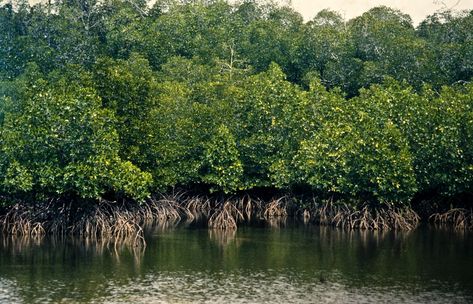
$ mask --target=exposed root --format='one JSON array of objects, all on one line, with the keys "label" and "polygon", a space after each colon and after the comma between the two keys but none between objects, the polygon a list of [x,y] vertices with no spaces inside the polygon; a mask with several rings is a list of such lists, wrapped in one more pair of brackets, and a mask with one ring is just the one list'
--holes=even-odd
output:
[{"label": "exposed root", "polygon": [[334,204],[330,201],[323,204],[318,208],[313,211],[315,220],[318,224],[325,225],[331,225],[351,230],[355,229],[384,230],[411,230],[417,227],[420,221],[419,216],[411,209],[407,207],[400,208],[396,208],[390,205],[376,208],[371,208],[366,204],[360,209],[344,204]]},{"label": "exposed root", "polygon": [[41,215],[36,212],[30,207],[26,207],[19,204],[15,204],[6,214],[0,217],[0,225],[2,226],[2,230],[4,234],[16,235],[23,236],[32,236],[32,237],[44,235],[46,231],[45,230],[43,220],[41,219]]},{"label": "exposed root", "polygon": [[437,213],[433,214],[429,217],[429,221],[433,222],[434,224],[438,224],[442,225],[451,224],[453,225],[454,229],[461,230],[473,230],[473,210],[469,210],[462,208],[455,208],[443,213]]},{"label": "exposed root", "polygon": [[142,221],[142,213],[138,212],[132,212],[123,206],[115,203],[102,201],[101,203],[91,207],[90,211],[85,211],[78,221],[74,222],[70,229],[70,233],[92,238],[107,239],[113,239],[117,243],[131,243],[136,246],[145,245],[143,229],[140,224]]},{"label": "exposed root", "polygon": [[208,218],[212,208],[212,204],[209,198],[198,196],[185,199],[181,202],[181,207],[184,212],[186,217],[188,221],[197,221],[201,218],[204,217]]},{"label": "exposed root", "polygon": [[239,199],[236,200],[236,205],[237,207],[240,211],[245,216],[247,220],[251,220],[254,214],[257,214],[261,212],[263,203],[258,199],[254,199],[249,196],[249,195],[245,195]]},{"label": "exposed root", "polygon": [[263,218],[267,219],[275,217],[285,217],[288,215],[287,208],[288,204],[285,196],[281,197],[281,198],[272,200],[264,206]]},{"label": "exposed root", "polygon": [[416,228],[420,222],[420,216],[411,208],[406,206],[402,208],[397,208],[389,207],[388,214],[390,211],[392,221],[394,222],[394,229],[401,230],[412,230]]},{"label": "exposed root", "polygon": [[[246,220],[250,221],[254,215],[265,220],[273,227],[280,227],[284,225],[288,216],[294,214],[302,217],[305,223],[314,222],[323,225],[331,225],[348,229],[391,230],[389,229],[408,230],[414,229],[419,224],[419,216],[409,207],[394,207],[389,204],[373,208],[365,204],[358,208],[342,203],[334,203],[330,200],[320,203],[314,199],[310,207],[301,201],[299,205],[285,196],[265,202],[246,195],[231,199],[219,200],[203,196],[187,196],[183,191],[153,198],[142,204],[124,201],[114,202],[103,200],[96,202],[78,202],[54,200],[47,202],[31,204],[17,204],[4,209],[4,213],[0,218],[0,229],[6,234],[25,236],[35,236],[47,234],[62,235],[70,234],[95,239],[112,239],[115,243],[128,242],[138,246],[144,245],[144,227],[152,227],[158,224],[162,227],[172,227],[184,220],[188,223],[197,222],[202,218],[208,220],[208,226],[214,229],[235,230],[239,221]],[[462,209],[454,209],[445,214],[437,214],[430,217],[434,222],[453,223],[458,228],[471,228],[473,224],[472,212]]]},{"label": "exposed root", "polygon": [[305,209],[302,214],[302,216],[304,220],[304,222],[309,221],[311,217],[311,214],[309,210]]},{"label": "exposed root", "polygon": [[181,216],[182,208],[180,204],[178,199],[174,197],[163,197],[162,199],[156,200],[151,199],[148,204],[144,204],[149,210],[148,217],[154,221],[181,221]]},{"label": "exposed root", "polygon": [[220,204],[220,208],[216,209],[209,219],[208,224],[209,227],[215,229],[222,229],[237,230],[237,223],[239,219],[244,219],[243,214],[239,211],[231,201],[226,201]]},{"label": "exposed root", "polygon": [[71,202],[67,203],[63,202],[65,203],[60,203],[55,206],[51,203],[47,208],[50,210],[56,210],[50,220],[48,229],[51,234],[58,235],[63,235],[67,234],[68,230],[68,224],[70,216],[71,206]]},{"label": "exposed root", "polygon": [[142,205],[124,202],[120,203],[103,200],[89,203],[85,202],[81,204],[56,200],[31,204],[17,204],[5,209],[5,213],[0,218],[0,229],[5,234],[21,236],[33,236],[49,234],[56,235],[78,235],[85,238],[100,239],[108,238],[118,242],[130,242],[137,246],[144,245],[144,238],[143,227],[149,224],[154,224],[158,222],[179,222],[184,211],[178,200],[167,197],[157,200],[151,199]]},{"label": "exposed root", "polygon": [[325,225],[329,225],[333,224],[336,226],[345,226],[346,217],[341,215],[347,214],[349,212],[349,208],[346,204],[340,205],[334,205],[332,200],[331,200],[321,205],[323,206],[314,209],[314,219],[318,224]]}]

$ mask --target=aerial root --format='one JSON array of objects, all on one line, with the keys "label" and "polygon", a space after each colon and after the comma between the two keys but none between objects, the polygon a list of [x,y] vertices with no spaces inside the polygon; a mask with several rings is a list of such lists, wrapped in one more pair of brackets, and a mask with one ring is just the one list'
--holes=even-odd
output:
[{"label": "aerial root", "polygon": [[435,224],[440,225],[452,224],[455,230],[473,230],[473,210],[469,210],[464,208],[455,208],[443,213],[434,213],[429,217],[429,221]]},{"label": "aerial root", "polygon": [[408,207],[394,207],[390,205],[381,207],[371,208],[366,204],[359,208],[353,207],[346,204],[335,204],[330,200],[311,212],[315,222],[321,225],[331,225],[350,230],[357,229],[366,230],[411,230],[417,227],[420,221],[420,218],[415,211]]},{"label": "aerial root", "polygon": [[130,211],[125,206],[112,202],[103,201],[99,204],[95,205],[88,211],[84,211],[78,220],[73,222],[70,228],[70,233],[74,235],[79,235],[84,237],[102,239],[111,239],[115,244],[122,243],[129,243],[135,246],[144,246],[145,242],[143,229],[140,224],[143,219],[143,213]]},{"label": "aerial root", "polygon": [[266,220],[267,219],[275,217],[287,217],[288,213],[287,211],[288,203],[285,196],[282,197],[278,199],[273,199],[264,206],[264,209],[263,216]]},{"label": "aerial root", "polygon": [[203,217],[208,218],[211,210],[212,210],[212,203],[210,199],[205,197],[199,196],[190,197],[185,199],[180,203],[181,207],[184,212],[186,218],[189,222],[196,221]]},{"label": "aerial root", "polygon": [[149,218],[156,222],[159,221],[180,221],[183,210],[179,202],[179,200],[173,197],[163,197],[162,199],[156,200],[151,199],[149,203],[142,205],[149,209]]},{"label": "aerial root", "polygon": [[[305,223],[314,222],[321,225],[331,225],[347,229],[390,230],[412,230],[419,224],[419,217],[410,207],[395,207],[391,204],[373,207],[368,204],[349,205],[341,202],[335,203],[330,200],[319,203],[314,199],[312,206],[300,206],[286,196],[265,201],[245,195],[234,198],[219,199],[202,196],[190,196],[182,192],[152,198],[141,204],[123,201],[119,202],[101,199],[97,202],[70,202],[58,199],[36,204],[16,204],[4,209],[5,213],[0,218],[0,228],[4,234],[34,236],[47,234],[62,235],[72,234],[95,239],[102,238],[110,238],[120,242],[131,242],[137,246],[144,245],[144,228],[159,225],[163,227],[173,227],[185,219],[187,223],[195,222],[206,218],[211,229],[235,230],[239,222],[245,220],[249,221],[255,216],[266,221],[270,226],[279,227],[285,224],[288,216],[294,213],[302,217]],[[437,223],[453,223],[457,229],[473,228],[473,212],[465,209],[452,209],[448,213],[431,215],[431,220]]]},{"label": "aerial root", "polygon": [[254,214],[260,214],[262,210],[263,202],[259,199],[252,198],[252,197],[247,194],[236,200],[236,205],[240,212],[245,216],[247,220],[251,220]]},{"label": "aerial root", "polygon": [[16,204],[10,208],[6,214],[0,217],[0,224],[2,227],[2,232],[5,234],[23,236],[30,236],[35,237],[44,235],[46,232],[43,220],[38,212],[36,212],[30,207],[26,207],[19,204]]},{"label": "aerial root", "polygon": [[240,210],[230,201],[223,201],[220,205],[211,215],[208,222],[208,226],[213,229],[222,229],[237,230],[237,222],[244,219],[244,217]]}]

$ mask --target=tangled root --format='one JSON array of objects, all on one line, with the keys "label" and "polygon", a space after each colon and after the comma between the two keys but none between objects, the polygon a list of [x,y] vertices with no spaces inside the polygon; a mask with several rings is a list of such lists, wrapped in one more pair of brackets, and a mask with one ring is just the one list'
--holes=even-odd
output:
[{"label": "tangled root", "polygon": [[5,213],[0,216],[0,229],[5,234],[20,236],[32,236],[48,234],[57,235],[78,235],[84,238],[99,239],[109,238],[119,242],[131,242],[138,245],[144,244],[143,227],[149,224],[154,224],[158,222],[179,222],[184,211],[179,201],[180,197],[170,197],[164,196],[160,199],[152,199],[141,205],[131,202],[113,202],[101,199],[97,202],[65,202],[58,199],[32,204],[16,204],[5,209]]},{"label": "tangled root", "polygon": [[208,218],[210,213],[212,209],[212,203],[210,199],[205,197],[199,196],[191,197],[184,199],[181,203],[181,207],[185,214],[187,221],[191,222],[196,221],[203,217]]},{"label": "tangled root", "polygon": [[46,231],[44,227],[44,222],[41,218],[41,216],[30,207],[26,207],[19,204],[16,204],[4,215],[0,217],[0,225],[2,226],[2,230],[4,234],[23,236],[32,236],[32,237],[44,235]]},{"label": "tangled root", "polygon": [[[17,204],[5,209],[4,215],[0,217],[0,228],[4,234],[31,236],[43,235],[49,233],[57,235],[73,234],[93,239],[112,239],[117,242],[130,242],[137,245],[144,245],[144,228],[159,225],[163,227],[173,227],[184,219],[191,222],[204,218],[208,220],[208,226],[214,229],[235,230],[239,221],[246,220],[250,221],[253,216],[263,219],[273,227],[280,227],[285,225],[287,217],[294,212],[303,218],[305,223],[314,222],[323,225],[331,225],[348,229],[391,230],[389,229],[412,230],[419,224],[419,217],[411,208],[386,205],[372,208],[365,204],[358,208],[346,204],[327,201],[320,204],[314,200],[312,207],[300,207],[285,196],[265,202],[246,195],[231,199],[219,200],[203,196],[188,196],[183,191],[150,199],[142,204],[123,201],[119,203],[103,200],[96,202],[67,202],[56,200],[35,204]],[[443,214],[432,215],[431,220],[441,223],[454,223],[457,228],[473,228],[473,213],[464,209],[455,209]]]},{"label": "tangled root", "polygon": [[237,230],[237,223],[239,219],[244,219],[243,214],[237,209],[233,203],[229,201],[224,201],[226,202],[220,204],[221,206],[216,210],[214,212],[210,217],[208,223],[208,227],[215,229],[222,229]]},{"label": "tangled root", "polygon": [[288,204],[285,196],[281,197],[281,198],[272,200],[264,206],[263,218],[267,219],[275,217],[287,217],[288,214],[287,209]]},{"label": "tangled root", "polygon": [[251,220],[254,214],[258,214],[261,213],[262,207],[263,204],[261,200],[252,198],[248,195],[245,195],[239,199],[236,200],[236,205],[237,207],[240,211],[245,216],[247,220]]},{"label": "tangled root", "polygon": [[159,221],[168,221],[168,220],[176,222],[181,220],[182,209],[180,205],[178,200],[168,197],[164,197],[159,200],[155,200],[151,199],[149,203],[143,205],[150,210],[148,212],[148,217],[154,221],[154,222]]},{"label": "tangled root", "polygon": [[433,214],[429,217],[429,221],[433,222],[435,224],[440,225],[453,224],[454,229],[461,230],[473,230],[473,210],[469,210],[462,208],[455,208],[443,213],[437,213]]},{"label": "tangled root", "polygon": [[113,239],[117,243],[131,243],[136,246],[141,245],[145,245],[144,234],[143,229],[139,223],[143,220],[141,212],[132,212],[123,206],[115,203],[102,201],[101,203],[93,206],[90,211],[83,213],[79,219],[72,224],[70,231],[71,234],[80,235],[85,237],[101,239]]},{"label": "tangled root", "polygon": [[314,215],[314,219],[318,224],[323,225],[328,225],[335,224],[335,226],[345,225],[345,219],[347,218],[343,215],[349,214],[349,208],[346,204],[340,205],[334,205],[331,200],[326,203],[322,204],[322,207],[317,208],[312,212]]},{"label": "tangled root", "polygon": [[331,200],[313,211],[315,220],[318,224],[325,225],[331,225],[350,230],[356,229],[381,230],[411,230],[417,227],[420,221],[420,218],[415,211],[407,207],[400,208],[396,208],[390,205],[376,208],[371,208],[366,204],[360,209],[343,204],[334,204]]},{"label": "tangled root", "polygon": [[71,202],[67,203],[63,202],[62,204],[58,204],[55,209],[53,205],[47,208],[54,211],[54,216],[52,216],[48,224],[48,233],[56,235],[64,235],[68,233],[68,224],[70,216],[71,208]]}]

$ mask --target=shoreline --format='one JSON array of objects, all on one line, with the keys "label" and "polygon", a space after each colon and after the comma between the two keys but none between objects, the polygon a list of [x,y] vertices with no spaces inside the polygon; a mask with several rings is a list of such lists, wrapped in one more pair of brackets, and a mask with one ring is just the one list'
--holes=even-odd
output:
[{"label": "shoreline", "polygon": [[127,242],[137,246],[145,245],[144,232],[146,226],[159,224],[163,225],[170,224],[203,222],[211,230],[236,231],[239,225],[250,222],[255,219],[265,221],[271,226],[291,217],[308,224],[337,227],[346,230],[408,231],[416,229],[423,221],[439,226],[445,226],[457,230],[473,230],[473,209],[453,207],[448,210],[437,210],[418,216],[420,212],[409,205],[377,204],[362,203],[344,200],[320,199],[316,197],[300,199],[295,196],[285,195],[274,196],[268,199],[263,199],[247,194],[238,196],[222,197],[188,194],[184,191],[172,194],[163,194],[139,204],[133,201],[110,201],[102,199],[96,202],[86,201],[75,202],[58,199],[51,199],[45,202],[38,202],[34,204],[18,202],[0,209],[0,229],[4,235],[23,236],[40,236],[47,235],[62,236],[69,235],[100,239],[111,239],[116,243]]}]

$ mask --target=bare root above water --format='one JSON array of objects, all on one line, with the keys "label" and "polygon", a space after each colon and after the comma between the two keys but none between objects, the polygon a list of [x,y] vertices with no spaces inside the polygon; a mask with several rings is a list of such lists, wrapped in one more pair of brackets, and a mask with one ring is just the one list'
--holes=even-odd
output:
[{"label": "bare root above water", "polygon": [[238,220],[242,220],[244,219],[243,215],[239,209],[230,201],[224,201],[218,205],[220,205],[213,213],[210,217],[208,224],[210,228],[217,229],[228,229],[233,230],[237,229],[237,224]]},{"label": "bare root above water", "polygon": [[112,202],[103,201],[99,204],[95,205],[88,211],[83,212],[80,218],[72,224],[70,230],[71,234],[79,235],[88,237],[101,238],[99,239],[110,238],[114,239],[120,242],[131,242],[135,244],[144,244],[144,239],[143,230],[140,224],[142,221],[142,213],[138,212],[133,212],[122,205]]},{"label": "bare root above water", "polygon": [[287,201],[285,196],[282,197],[278,199],[273,199],[265,205],[263,215],[265,219],[267,219],[275,217],[287,217],[288,215],[287,209],[288,205]]},{"label": "bare root above water", "polygon": [[4,214],[0,218],[1,229],[4,234],[22,236],[33,236],[49,234],[56,235],[76,235],[86,238],[111,240],[115,243],[128,243],[138,246],[144,245],[144,227],[151,224],[169,222],[177,222],[181,220],[182,208],[178,200],[163,196],[159,199],[151,199],[142,205],[131,202],[121,202],[102,200],[95,202],[84,202],[75,204],[71,202],[52,201],[34,204],[16,204],[7,208]]},{"label": "bare root above water", "polygon": [[390,205],[384,205],[379,207],[371,208],[366,204],[359,208],[350,206],[346,204],[335,203],[329,201],[322,204],[317,208],[311,212],[307,211],[304,214],[307,219],[312,212],[312,216],[315,222],[322,225],[331,225],[349,230],[356,229],[383,230],[411,230],[417,227],[420,221],[420,218],[415,211],[408,207],[394,207]]},{"label": "bare root above water", "polygon": [[[118,242],[130,242],[134,244],[144,244],[144,230],[151,226],[172,227],[185,220],[186,223],[200,223],[202,219],[211,229],[236,230],[239,223],[246,221],[264,221],[272,227],[281,227],[285,225],[288,217],[294,215],[302,217],[305,223],[313,223],[338,227],[351,230],[413,230],[421,221],[416,212],[406,206],[397,207],[392,204],[373,205],[356,203],[349,204],[339,201],[335,202],[331,200],[319,202],[315,197],[312,202],[300,199],[295,199],[285,196],[264,200],[246,195],[229,198],[201,196],[191,196],[184,192],[176,192],[154,197],[141,204],[128,201],[113,201],[101,200],[93,202],[73,202],[57,199],[42,203],[28,204],[19,203],[3,208],[3,212],[0,216],[0,228],[4,234],[27,236],[35,236],[47,234],[62,235],[79,235],[83,237],[95,239],[112,239]],[[432,215],[431,220],[437,223],[453,223],[455,227],[473,229],[473,212],[463,209],[454,209],[446,213]]]},{"label": "bare root above water", "polygon": [[453,225],[454,229],[461,230],[473,230],[473,210],[470,210],[462,208],[455,208],[443,213],[438,213],[432,214],[428,219],[435,224],[440,225],[445,225],[449,224]]},{"label": "bare root above water", "polygon": [[14,204],[6,213],[6,214],[0,217],[0,223],[2,227],[2,232],[5,234],[9,234],[23,236],[39,236],[44,235],[46,231],[44,227],[44,221],[42,220],[40,215],[31,208],[28,208],[20,204]]},{"label": "bare root above water", "polygon": [[254,215],[257,214],[261,213],[262,207],[264,203],[259,199],[252,198],[252,197],[248,195],[245,195],[238,199],[237,198],[235,204],[238,209],[245,216],[247,220],[251,220]]}]

